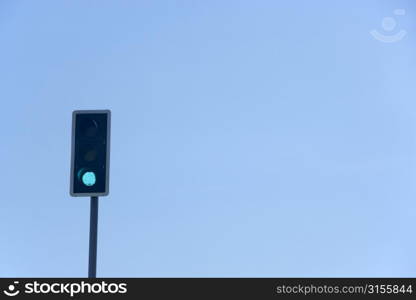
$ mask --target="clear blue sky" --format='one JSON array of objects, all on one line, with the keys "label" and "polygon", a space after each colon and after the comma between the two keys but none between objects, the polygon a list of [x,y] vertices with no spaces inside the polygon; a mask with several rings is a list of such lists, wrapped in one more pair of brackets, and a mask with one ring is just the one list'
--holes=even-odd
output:
[{"label": "clear blue sky", "polygon": [[[0,99],[2,108],[0,122],[0,187],[0,276],[77,276],[87,276],[89,198],[70,198],[69,188],[71,111],[77,109],[111,109],[113,114],[110,196],[100,200],[98,275],[110,277],[139,276],[416,276],[416,4],[412,1],[322,1],[9,1],[0,1]],[[383,43],[370,36],[373,29],[391,36],[403,28],[408,34],[397,43]],[[382,31],[383,17],[394,17],[397,23],[393,31]],[[396,8],[405,9],[405,15],[394,15]]]}]

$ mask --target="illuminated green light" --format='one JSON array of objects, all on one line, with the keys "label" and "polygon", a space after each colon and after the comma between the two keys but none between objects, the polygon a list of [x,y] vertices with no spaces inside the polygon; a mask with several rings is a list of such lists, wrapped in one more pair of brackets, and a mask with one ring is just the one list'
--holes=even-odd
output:
[{"label": "illuminated green light", "polygon": [[88,171],[90,172],[85,172],[82,176],[82,182],[87,186],[93,186],[96,182],[96,177],[94,172],[92,172]]}]

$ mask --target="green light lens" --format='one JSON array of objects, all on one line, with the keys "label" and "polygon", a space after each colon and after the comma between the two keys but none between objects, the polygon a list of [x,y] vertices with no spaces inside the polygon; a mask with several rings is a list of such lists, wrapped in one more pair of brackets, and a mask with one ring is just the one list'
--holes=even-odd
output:
[{"label": "green light lens", "polygon": [[85,172],[82,176],[82,182],[87,186],[93,186],[96,182],[96,177],[94,172],[92,172],[88,171],[90,172]]}]

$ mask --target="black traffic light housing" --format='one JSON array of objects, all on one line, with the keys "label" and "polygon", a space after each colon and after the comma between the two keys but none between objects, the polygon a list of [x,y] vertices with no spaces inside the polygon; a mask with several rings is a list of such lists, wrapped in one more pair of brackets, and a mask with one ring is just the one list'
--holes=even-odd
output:
[{"label": "black traffic light housing", "polygon": [[73,112],[72,119],[72,144],[70,192],[71,196],[106,196],[109,192],[110,132],[111,114],[110,110],[78,110]]}]

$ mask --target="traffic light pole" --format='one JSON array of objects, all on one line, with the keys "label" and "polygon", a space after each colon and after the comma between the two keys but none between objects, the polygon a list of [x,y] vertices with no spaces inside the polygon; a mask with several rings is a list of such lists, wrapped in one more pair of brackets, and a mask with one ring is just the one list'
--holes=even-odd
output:
[{"label": "traffic light pole", "polygon": [[89,244],[88,278],[96,278],[97,258],[97,245],[98,213],[99,197],[106,196],[109,194],[109,176],[110,156],[111,110],[74,110],[72,114],[71,160],[70,181],[70,195],[74,197],[90,197],[90,221]]},{"label": "traffic light pole", "polygon": [[91,278],[96,278],[96,274],[97,252],[97,240],[98,218],[98,197],[91,197],[90,216],[90,225],[89,248],[89,260],[88,277]]}]

